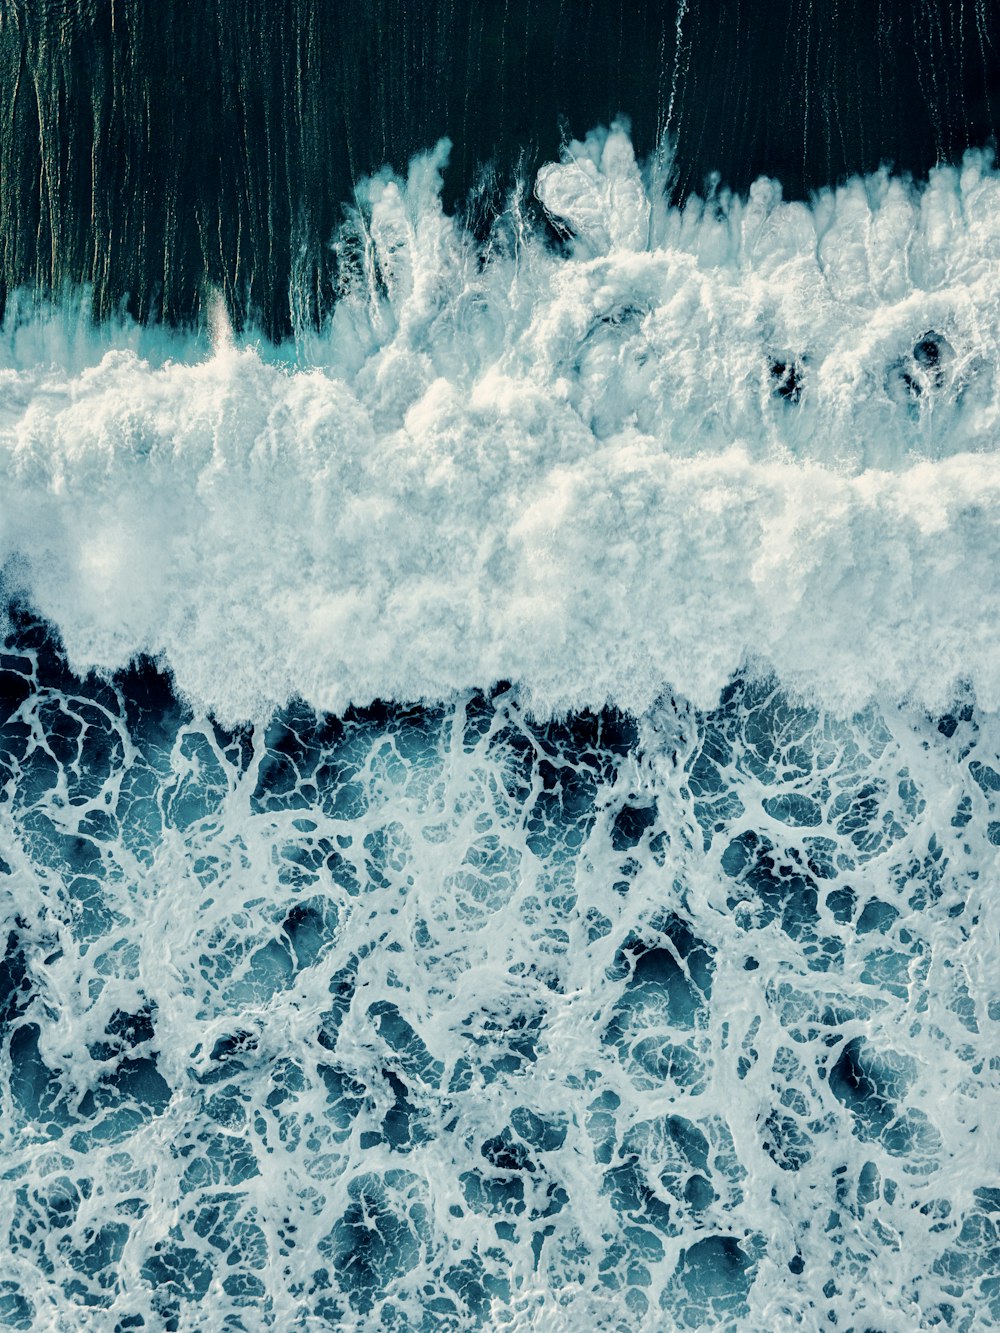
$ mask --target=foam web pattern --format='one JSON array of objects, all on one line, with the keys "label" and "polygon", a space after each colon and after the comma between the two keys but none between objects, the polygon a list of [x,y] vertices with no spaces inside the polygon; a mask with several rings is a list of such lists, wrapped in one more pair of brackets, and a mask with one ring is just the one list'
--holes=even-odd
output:
[{"label": "foam web pattern", "polygon": [[264,725],[227,730],[189,710],[150,664],[106,680],[74,678],[44,627],[22,617],[3,657],[2,795],[3,901],[0,1230],[11,1258],[0,1283],[0,1316],[11,1328],[320,1329],[941,1327],[971,1331],[999,1318],[997,1133],[996,847],[1000,842],[1000,722],[965,701],[944,717],[873,706],[845,722],[793,702],[774,684],[738,676],[709,713],[668,696],[636,723],[612,711],[537,723],[507,686],[433,707],[376,706],[335,718],[293,703]]}]

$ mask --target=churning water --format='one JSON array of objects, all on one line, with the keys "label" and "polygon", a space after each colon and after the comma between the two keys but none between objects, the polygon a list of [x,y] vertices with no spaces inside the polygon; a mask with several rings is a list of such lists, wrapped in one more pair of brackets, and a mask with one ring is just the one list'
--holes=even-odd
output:
[{"label": "churning water", "polygon": [[981,153],[916,185],[882,172],[793,203],[772,182],[668,204],[669,150],[640,167],[618,124],[568,146],[533,182],[547,235],[515,189],[484,242],[441,206],[446,145],[366,181],[335,241],[340,292],[330,322],[279,345],[233,330],[220,303],[211,337],[81,317],[11,296],[0,349],[0,549],[7,614],[0,680],[0,875],[5,955],[0,971],[0,1325],[53,1330],[389,1330],[986,1329],[1000,1324],[1000,575],[1000,177]]}]

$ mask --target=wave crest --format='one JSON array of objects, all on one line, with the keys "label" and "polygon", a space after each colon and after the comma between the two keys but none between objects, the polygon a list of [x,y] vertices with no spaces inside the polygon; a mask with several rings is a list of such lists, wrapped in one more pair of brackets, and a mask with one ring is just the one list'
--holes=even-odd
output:
[{"label": "wave crest", "polygon": [[357,205],[337,239],[346,286],[328,329],[276,353],[227,332],[209,352],[192,338],[124,327],[67,336],[67,314],[7,324],[0,417],[0,548],[8,594],[25,596],[60,629],[74,667],[114,669],[143,652],[166,660],[182,692],[225,719],[260,715],[294,695],[335,711],[376,698],[435,698],[498,679],[516,680],[540,713],[613,703],[642,712],[667,684],[707,707],[742,662],[764,662],[788,684],[845,711],[880,693],[940,705],[967,679],[988,708],[1000,701],[996,605],[998,482],[992,460],[998,412],[995,277],[1000,181],[983,154],[935,172],[923,189],[880,173],[802,203],[783,203],[778,184],[760,180],[746,199],[723,193],[676,208],[666,204],[669,153],[637,165],[624,126],[573,143],[539,174],[535,193],[566,242],[554,248],[515,197],[484,249],[441,207],[440,178],[448,144],[414,161],[406,182],[386,172],[359,187]]}]

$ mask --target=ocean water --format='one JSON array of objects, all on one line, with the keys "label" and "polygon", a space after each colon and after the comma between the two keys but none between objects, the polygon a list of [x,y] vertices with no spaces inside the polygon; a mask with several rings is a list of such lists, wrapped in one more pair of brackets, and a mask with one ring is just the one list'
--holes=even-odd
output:
[{"label": "ocean water", "polygon": [[455,142],[442,196],[482,239],[515,183],[530,181],[566,140],[627,113],[639,155],[647,156],[667,134],[678,148],[670,193],[676,203],[701,192],[712,173],[744,193],[761,173],[780,180],[788,198],[882,166],[920,174],[994,138],[1000,121],[1000,0],[767,0],[766,8],[741,0],[336,0],[2,0],[0,10],[0,307],[20,285],[37,292],[89,286],[89,303],[101,319],[114,318],[122,306],[139,321],[189,322],[209,304],[211,286],[222,292],[237,323],[255,322],[273,337],[327,319],[339,292],[340,268],[329,243],[357,183],[387,163],[404,175],[410,159],[447,135]]},{"label": "ocean water", "polygon": [[329,319],[276,343],[213,296],[206,330],[90,317],[89,297],[11,292],[0,339],[0,535],[5,641],[0,664],[0,1244],[0,1326],[46,1330],[650,1330],[980,1330],[1000,1326],[1000,636],[998,428],[1000,181],[989,152],[974,151],[916,183],[886,169],[789,202],[774,180],[672,200],[678,162],[670,139],[640,163],[622,121],[573,141],[508,196],[484,238],[442,202],[448,142],[360,182],[333,242],[340,288]]}]

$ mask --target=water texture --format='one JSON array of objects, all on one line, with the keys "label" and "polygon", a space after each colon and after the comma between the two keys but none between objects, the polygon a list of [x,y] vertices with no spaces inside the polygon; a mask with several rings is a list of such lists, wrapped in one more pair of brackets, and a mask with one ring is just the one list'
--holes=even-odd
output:
[{"label": "water texture", "polygon": [[225,731],[184,709],[149,664],[106,683],[70,677],[44,629],[24,621],[4,665],[2,868],[13,911],[6,922],[2,1227],[11,1251],[0,1306],[9,1327],[296,1328],[987,1328],[998,1318],[996,901],[1000,728],[969,704],[942,718],[871,708],[845,721],[790,702],[775,683],[738,678],[710,712],[665,698],[636,724],[610,710],[548,725],[530,721],[509,687],[431,708],[375,707],[332,719],[292,705],[264,726]]},{"label": "water texture", "polygon": [[[843,148],[869,170],[800,200],[766,177],[739,194],[693,175],[685,64],[663,62],[666,138],[615,120],[512,175],[481,210],[451,208],[472,149],[425,134],[407,169],[373,139],[324,240],[336,282],[324,296],[308,249],[263,255],[261,236],[296,234],[288,212],[220,241],[225,273],[190,248],[147,300],[163,234],[108,216],[109,256],[76,262],[78,157],[41,172],[60,208],[32,215],[10,157],[30,78],[0,134],[0,237],[8,273],[0,371],[0,1327],[61,1333],[549,1330],[901,1333],[1000,1328],[1000,905],[1000,485],[995,468],[1000,362],[1000,176],[954,107],[942,159],[917,183]],[[135,5],[0,6],[0,47],[111,22],[127,53],[143,18]],[[704,13],[693,3],[669,10],[678,51]],[[948,12],[958,34],[989,31],[983,5]],[[301,156],[275,150],[234,161],[297,171]],[[119,66],[93,123],[114,127]],[[273,179],[224,215],[279,195]],[[947,69],[978,70],[962,38]],[[841,174],[805,153],[816,185]]]},{"label": "water texture", "polygon": [[728,187],[745,191],[761,173],[780,180],[788,198],[887,166],[919,175],[989,141],[1000,123],[1000,0],[768,0],[767,6],[735,0],[283,0],[0,0],[0,306],[18,287],[59,293],[89,283],[95,312],[113,318],[123,305],[136,319],[187,323],[205,311],[212,287],[223,293],[236,325],[255,320],[274,336],[328,316],[340,286],[337,256],[328,246],[359,181],[388,162],[397,172],[444,135],[455,142],[444,195],[482,235],[513,185],[556,157],[562,142],[622,115],[630,117],[641,156],[669,135],[678,147],[671,193],[679,203],[717,172]]}]

